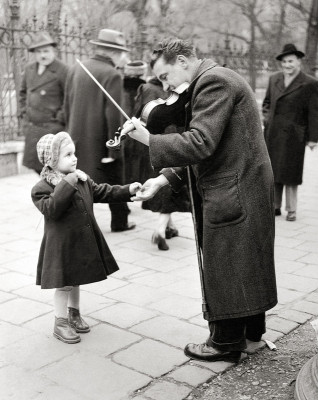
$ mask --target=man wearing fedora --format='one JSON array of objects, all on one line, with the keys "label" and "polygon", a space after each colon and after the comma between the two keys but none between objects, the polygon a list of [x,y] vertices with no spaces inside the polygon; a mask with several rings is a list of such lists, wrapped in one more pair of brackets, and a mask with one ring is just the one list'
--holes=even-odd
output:
[{"label": "man wearing fedora", "polygon": [[286,201],[287,221],[295,221],[297,206],[297,188],[302,182],[304,158],[306,144],[312,149],[317,145],[318,137],[318,84],[317,80],[301,71],[301,60],[306,55],[293,44],[286,44],[281,52],[276,58],[281,64],[282,71],[274,74],[270,77],[268,88],[263,103],[263,109],[265,136],[274,174],[275,188],[275,215],[281,215],[282,197],[284,185]]},{"label": "man wearing fedora", "polygon": [[[145,80],[148,68],[147,63],[141,60],[136,60],[128,63],[124,67],[124,76],[123,80],[124,94],[124,100],[123,107],[128,116],[132,117],[136,115],[135,111],[137,91],[138,91],[140,86],[146,82]],[[131,183],[135,181],[139,181],[144,176],[141,160],[145,153],[145,149],[144,145],[134,140],[128,140],[124,142],[123,148],[125,161],[125,175],[126,183]]]},{"label": "man wearing fedora", "polygon": [[[100,183],[106,182],[112,185],[124,183],[124,163],[123,150],[117,151],[108,149],[105,144],[108,140],[113,138],[115,133],[123,122],[121,113],[113,104],[85,71],[77,63],[70,69],[66,83],[66,90],[64,106],[64,112],[67,128],[75,144],[78,161],[78,167],[88,173],[95,182]],[[129,50],[126,46],[124,35],[120,32],[108,29],[102,29],[99,33],[97,40],[89,41],[96,46],[94,55],[82,63],[120,106],[123,99],[123,83],[121,74],[117,68],[121,68],[128,62],[127,55]],[[126,203],[108,204],[111,212],[111,230],[115,232],[133,229],[136,224],[128,222],[129,209]]]},{"label": "man wearing fedora", "polygon": [[28,49],[30,53],[34,53],[35,60],[26,66],[23,74],[19,98],[22,122],[22,127],[25,138],[25,146],[23,160],[23,165],[40,173],[43,167],[40,163],[37,156],[36,145],[39,139],[44,135],[48,133],[54,134],[64,129],[64,124],[62,114],[62,110],[64,95],[64,89],[68,68],[66,65],[56,58],[55,48],[57,44],[46,31],[42,31],[34,35],[32,42]]}]

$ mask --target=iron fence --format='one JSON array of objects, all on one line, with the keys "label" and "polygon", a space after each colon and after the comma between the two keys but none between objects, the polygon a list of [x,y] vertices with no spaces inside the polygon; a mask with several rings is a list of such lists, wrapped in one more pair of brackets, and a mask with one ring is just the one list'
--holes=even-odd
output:
[{"label": "iron fence", "polygon": [[[36,17],[21,23],[17,12],[12,12],[11,20],[8,26],[0,26],[0,70],[0,143],[19,138],[22,134],[19,124],[19,105],[17,101],[21,79],[21,73],[24,65],[29,62],[32,55],[28,50],[33,34],[41,30],[48,30],[52,33],[52,26],[38,21]],[[276,69],[276,65],[272,62],[273,56],[248,51],[231,46],[227,37],[223,46],[217,46],[208,53],[200,53],[199,57],[212,58],[220,64],[233,69],[246,78],[254,90],[258,87],[265,87],[270,73]],[[57,49],[59,58],[67,64],[72,65],[76,58],[85,59],[91,55],[93,49],[89,42],[90,39],[97,36],[96,29],[87,30],[80,24],[76,27],[70,26],[66,18],[58,30],[53,33],[58,44]],[[131,35],[128,39],[131,60],[147,57],[151,51],[152,44],[143,31],[143,37]]]}]

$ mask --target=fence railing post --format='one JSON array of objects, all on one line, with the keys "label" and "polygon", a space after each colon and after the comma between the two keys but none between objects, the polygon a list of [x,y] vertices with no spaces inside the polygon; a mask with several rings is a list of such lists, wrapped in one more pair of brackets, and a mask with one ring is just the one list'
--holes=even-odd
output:
[{"label": "fence railing post", "polygon": [[[17,113],[18,116],[20,115],[19,94],[20,89],[21,85],[21,66],[20,41],[20,0],[10,0],[10,7],[11,13],[10,17],[11,29],[11,48],[10,55],[12,59],[12,70],[15,88],[16,93]],[[18,117],[18,126],[20,132],[20,121]]]}]

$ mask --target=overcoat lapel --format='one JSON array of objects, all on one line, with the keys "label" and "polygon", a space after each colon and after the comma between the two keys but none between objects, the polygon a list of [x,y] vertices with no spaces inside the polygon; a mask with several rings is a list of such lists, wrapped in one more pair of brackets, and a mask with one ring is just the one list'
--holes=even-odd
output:
[{"label": "overcoat lapel", "polygon": [[282,93],[277,97],[280,98],[293,92],[299,89],[304,83],[304,74],[303,72],[299,72],[299,73],[286,89],[284,86],[283,73],[276,83],[276,87],[282,88],[281,87],[282,85],[283,89]]},{"label": "overcoat lapel", "polygon": [[41,75],[38,75],[37,70],[37,68],[38,64],[36,63],[32,65],[31,78],[29,89],[30,91],[34,91],[40,87],[56,80],[56,61],[54,60],[52,64],[49,65]]}]

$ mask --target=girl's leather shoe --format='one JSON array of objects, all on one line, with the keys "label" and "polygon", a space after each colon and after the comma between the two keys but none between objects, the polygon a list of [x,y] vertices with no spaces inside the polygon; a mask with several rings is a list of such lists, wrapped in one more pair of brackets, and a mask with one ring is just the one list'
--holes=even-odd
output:
[{"label": "girl's leather shoe", "polygon": [[240,362],[241,351],[228,351],[226,352],[217,350],[211,347],[206,345],[205,343],[201,344],[193,344],[191,343],[186,346],[184,350],[184,354],[190,358],[196,360],[209,362],[224,361],[236,363]]},{"label": "girl's leather shoe", "polygon": [[152,243],[157,244],[159,250],[169,250],[169,247],[166,242],[165,238],[164,238],[158,234],[153,234],[152,239]]},{"label": "girl's leather shoe", "polygon": [[177,229],[173,228],[167,227],[165,231],[165,237],[166,239],[170,239],[174,237],[177,237],[178,235],[179,234]]},{"label": "girl's leather shoe", "polygon": [[80,314],[79,310],[71,307],[69,307],[68,310],[68,320],[72,328],[74,328],[77,333],[86,333],[90,332],[90,328],[87,323],[83,320]]},{"label": "girl's leather shoe", "polygon": [[65,318],[59,318],[55,317],[55,322],[53,335],[58,339],[64,342],[65,343],[72,344],[77,343],[81,341],[80,337],[70,325],[67,319]]}]

